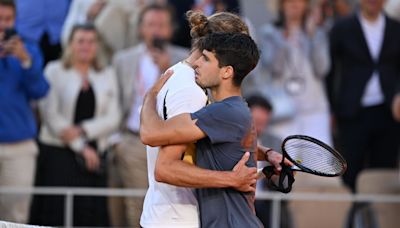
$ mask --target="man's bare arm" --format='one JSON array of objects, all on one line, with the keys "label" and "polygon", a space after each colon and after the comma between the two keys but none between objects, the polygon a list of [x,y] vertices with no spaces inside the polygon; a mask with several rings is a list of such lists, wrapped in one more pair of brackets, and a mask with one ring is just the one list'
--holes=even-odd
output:
[{"label": "man's bare arm", "polygon": [[231,187],[243,192],[255,191],[255,186],[257,175],[257,171],[255,167],[248,168],[245,164],[251,155],[247,152],[237,164],[232,171],[218,171],[203,169],[181,160],[181,157],[187,147],[186,145],[170,145],[170,146],[161,147],[157,160],[155,172],[155,177],[157,181],[183,187],[204,188],[220,188]]},{"label": "man's bare arm", "polygon": [[153,87],[149,91],[146,95],[142,106],[141,115],[140,138],[144,144],[152,146],[157,146],[175,144],[183,144],[193,142],[205,137],[205,133],[197,127],[194,120],[192,120],[189,113],[185,113],[174,117],[166,121],[163,120],[158,114],[156,108],[156,99],[159,91],[172,74],[172,71],[167,71]]},{"label": "man's bare arm", "polygon": [[[273,165],[276,169],[278,171],[280,171],[282,168],[280,162],[281,164],[282,158],[282,154],[279,153],[275,151],[271,148],[266,147],[259,144],[257,147],[257,160],[260,161],[267,161]],[[288,159],[285,158],[285,164],[287,164],[289,166],[293,166],[293,162],[292,164]]]}]

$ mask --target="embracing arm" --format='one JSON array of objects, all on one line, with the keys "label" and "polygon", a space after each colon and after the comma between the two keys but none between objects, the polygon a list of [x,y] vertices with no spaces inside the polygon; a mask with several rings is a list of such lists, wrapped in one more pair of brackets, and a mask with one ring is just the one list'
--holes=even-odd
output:
[{"label": "embracing arm", "polygon": [[141,139],[144,144],[152,146],[156,146],[187,143],[194,142],[206,136],[205,133],[198,128],[195,123],[196,121],[191,119],[190,113],[181,114],[165,121],[159,117],[156,111],[156,95],[154,94],[148,93],[143,104],[141,115],[141,120],[140,135]]},{"label": "embracing arm", "polygon": [[231,187],[243,192],[255,191],[254,185],[257,177],[256,168],[252,167],[246,167],[245,163],[246,163],[250,156],[249,152],[245,153],[241,160],[236,164],[232,171],[218,171],[203,169],[188,163],[180,159],[188,145],[169,145],[161,148],[158,155],[155,172],[155,177],[156,181],[183,187],[202,188],[226,188]]},{"label": "embracing arm", "polygon": [[193,142],[205,137],[205,133],[196,126],[196,120],[192,120],[189,113],[184,113],[176,116],[165,121],[158,115],[156,108],[156,100],[158,92],[168,78],[172,75],[173,71],[167,71],[153,87],[149,91],[146,95],[142,106],[141,115],[140,136],[143,143],[152,146],[157,146],[173,144],[183,144]]}]

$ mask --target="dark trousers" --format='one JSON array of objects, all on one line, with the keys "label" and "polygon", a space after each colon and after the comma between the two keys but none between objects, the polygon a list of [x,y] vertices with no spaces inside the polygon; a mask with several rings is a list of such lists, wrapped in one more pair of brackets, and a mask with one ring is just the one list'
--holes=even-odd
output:
[{"label": "dark trousers", "polygon": [[[37,162],[37,166],[35,182],[35,186],[44,187],[101,187],[103,188],[107,186],[107,178],[106,174],[96,174],[89,172],[78,161],[75,154],[71,149],[43,144],[39,144],[40,152]],[[107,197],[93,196],[75,196],[73,203],[73,226],[90,227],[109,227],[109,222],[107,202]],[[64,216],[65,200],[64,196],[54,195],[34,195],[32,202],[29,223],[31,224],[47,226],[60,226],[64,225]]]},{"label": "dark trousers", "polygon": [[344,183],[351,188],[353,192],[356,192],[356,179],[359,172],[366,168],[395,168],[398,164],[398,155],[400,132],[399,124],[394,121],[391,111],[386,107],[382,105],[365,108],[363,108],[358,116],[350,119],[338,118],[338,127],[339,149],[348,163],[348,168],[346,172],[343,176]]},{"label": "dark trousers", "polygon": [[[267,228],[272,226],[272,201],[268,200],[256,200],[255,203],[256,215],[264,226],[264,228]],[[280,222],[280,228],[292,228],[293,226],[293,221],[292,216],[288,207],[288,202],[286,201],[281,201]]]}]

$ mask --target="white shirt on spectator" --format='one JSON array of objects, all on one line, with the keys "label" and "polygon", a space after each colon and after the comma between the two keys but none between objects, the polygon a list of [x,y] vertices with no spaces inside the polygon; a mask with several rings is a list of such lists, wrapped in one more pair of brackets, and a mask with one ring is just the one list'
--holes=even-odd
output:
[{"label": "white shirt on spectator", "polygon": [[[148,168],[149,188],[145,197],[143,210],[141,218],[140,225],[147,228],[152,227],[200,227],[197,201],[194,194],[193,189],[189,188],[179,187],[155,181],[154,172],[159,149],[159,147],[153,147],[147,146],[147,162]],[[192,113],[197,111],[206,105],[207,97],[203,90],[195,83],[195,74],[193,69],[187,64],[180,62],[170,68],[174,71],[174,74],[166,83],[160,91],[157,97],[157,111],[160,117],[164,118],[164,98],[167,109],[167,119],[183,113]],[[180,175],[185,175],[185,173],[181,173]]]},{"label": "white shirt on spectator", "polygon": [[[383,41],[384,36],[385,22],[385,17],[381,13],[376,21],[370,22],[372,21],[367,21],[364,17],[360,15],[360,20],[365,39],[367,43],[371,57],[375,62],[379,61],[379,57]],[[377,105],[384,103],[384,98],[382,90],[379,79],[379,73],[375,69],[373,74],[368,82],[363,95],[362,100],[362,106],[365,107]]]},{"label": "white shirt on spectator", "polygon": [[151,56],[147,52],[140,61],[139,70],[137,77],[137,82],[134,83],[137,85],[136,94],[134,97],[134,99],[131,111],[130,116],[127,123],[127,127],[134,132],[139,132],[140,122],[140,113],[145,94],[151,87],[155,82],[160,75],[160,71],[158,67],[154,62]]}]

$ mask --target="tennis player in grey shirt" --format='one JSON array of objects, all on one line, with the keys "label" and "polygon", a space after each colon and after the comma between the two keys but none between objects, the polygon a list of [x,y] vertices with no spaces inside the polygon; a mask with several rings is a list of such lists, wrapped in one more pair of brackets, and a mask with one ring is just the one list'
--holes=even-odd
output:
[{"label": "tennis player in grey shirt", "polygon": [[[249,148],[244,145],[251,130],[252,120],[251,114],[246,102],[239,96],[232,96],[212,104],[191,115],[192,119],[197,120],[196,125],[208,136],[199,140],[196,144],[196,165],[202,168],[207,169],[224,171],[231,170]],[[254,212],[254,193],[244,193],[231,188],[197,188],[196,195],[200,211],[201,227],[261,227],[260,223]],[[256,167],[255,153],[251,153],[251,157],[246,164],[249,167]]]}]

